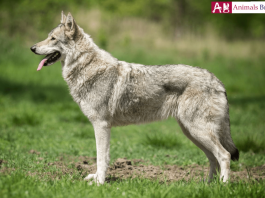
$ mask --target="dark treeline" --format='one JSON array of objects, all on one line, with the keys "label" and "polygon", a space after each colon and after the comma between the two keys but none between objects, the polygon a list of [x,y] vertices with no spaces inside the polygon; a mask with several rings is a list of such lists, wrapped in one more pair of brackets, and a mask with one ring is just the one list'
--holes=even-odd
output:
[{"label": "dark treeline", "polygon": [[53,18],[58,16],[58,12],[62,10],[76,12],[80,9],[92,9],[96,8],[101,10],[105,15],[115,17],[138,17],[150,20],[163,24],[167,30],[174,33],[176,31],[190,31],[203,33],[206,25],[209,25],[215,29],[220,35],[229,40],[244,39],[261,39],[265,38],[265,14],[211,14],[211,1],[205,0],[196,1],[192,0],[112,0],[71,0],[67,1],[59,0],[15,0],[0,0],[0,19],[1,31],[12,35],[17,34],[17,31],[30,35],[32,31],[30,27],[34,27],[34,31],[39,30],[41,31],[52,24],[56,24]]}]

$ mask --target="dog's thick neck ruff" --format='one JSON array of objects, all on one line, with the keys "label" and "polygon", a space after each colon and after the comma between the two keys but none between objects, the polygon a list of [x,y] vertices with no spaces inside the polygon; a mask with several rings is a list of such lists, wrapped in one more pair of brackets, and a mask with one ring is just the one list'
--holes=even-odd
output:
[{"label": "dog's thick neck ruff", "polygon": [[[106,68],[107,65],[111,67],[118,64],[118,60],[110,55],[109,53],[101,49],[94,43],[92,38],[87,34],[79,27],[78,26],[80,33],[81,37],[80,38],[77,42],[73,43],[72,49],[65,49],[68,50],[67,55],[66,55],[64,60],[61,61],[62,67],[63,76],[65,80],[69,83],[75,83],[74,78],[75,80],[76,75],[83,75],[83,73],[79,71],[83,70],[85,70],[91,75],[95,75],[92,73],[97,73],[98,76],[100,74],[96,71],[98,70],[102,71],[102,68]],[[84,77],[79,77],[82,78],[86,78],[89,76],[82,76]],[[102,72],[99,73],[103,74]]]}]

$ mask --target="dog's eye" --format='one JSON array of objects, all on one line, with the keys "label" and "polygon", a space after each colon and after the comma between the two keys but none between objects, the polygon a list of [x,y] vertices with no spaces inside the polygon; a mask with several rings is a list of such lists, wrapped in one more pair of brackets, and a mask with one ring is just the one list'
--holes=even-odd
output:
[{"label": "dog's eye", "polygon": [[55,40],[54,36],[53,38],[52,36],[51,40]]}]

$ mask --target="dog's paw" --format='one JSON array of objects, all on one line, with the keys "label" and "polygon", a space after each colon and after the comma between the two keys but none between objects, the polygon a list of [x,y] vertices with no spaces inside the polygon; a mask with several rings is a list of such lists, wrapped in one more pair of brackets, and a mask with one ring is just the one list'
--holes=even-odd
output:
[{"label": "dog's paw", "polygon": [[98,186],[97,174],[89,174],[88,176],[84,178],[85,181],[89,181],[89,185],[92,185],[94,182],[97,183]]},{"label": "dog's paw", "polygon": [[97,174],[89,174],[88,176],[83,179],[86,181],[94,180],[95,181],[97,177]]},{"label": "dog's paw", "polygon": [[100,179],[98,177],[97,173],[95,174],[90,174],[86,177],[83,179],[86,181],[90,181],[89,184],[89,185],[93,185],[91,184],[96,183],[99,187],[100,184],[104,184],[104,180],[100,181]]}]

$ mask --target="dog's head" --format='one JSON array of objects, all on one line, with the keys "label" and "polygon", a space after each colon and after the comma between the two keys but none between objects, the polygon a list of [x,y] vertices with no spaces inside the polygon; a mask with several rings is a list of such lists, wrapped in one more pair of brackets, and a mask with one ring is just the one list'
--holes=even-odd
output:
[{"label": "dog's head", "polygon": [[81,37],[81,33],[75,21],[70,12],[66,17],[62,11],[62,13],[61,23],[48,34],[48,38],[34,45],[30,48],[35,54],[42,55],[47,55],[42,60],[39,65],[37,70],[40,71],[43,66],[47,66],[51,65],[60,60],[64,60],[68,52],[75,46],[75,42]]}]

